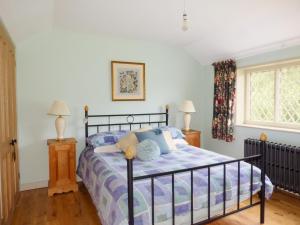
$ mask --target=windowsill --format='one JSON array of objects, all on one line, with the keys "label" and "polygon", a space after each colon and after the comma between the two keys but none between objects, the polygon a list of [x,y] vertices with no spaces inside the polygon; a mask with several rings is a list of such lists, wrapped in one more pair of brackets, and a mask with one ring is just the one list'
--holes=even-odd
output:
[{"label": "windowsill", "polygon": [[260,129],[264,129],[276,131],[285,132],[296,133],[300,134],[300,130],[298,129],[283,128],[279,127],[275,127],[259,125],[247,124],[237,124],[234,126],[240,127],[255,128]]}]

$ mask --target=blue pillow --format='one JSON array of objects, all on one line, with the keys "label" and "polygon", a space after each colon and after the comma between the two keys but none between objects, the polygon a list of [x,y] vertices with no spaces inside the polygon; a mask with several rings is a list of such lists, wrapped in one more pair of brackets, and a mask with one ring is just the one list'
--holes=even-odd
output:
[{"label": "blue pillow", "polygon": [[120,138],[121,138],[128,133],[128,131],[120,130],[120,131],[102,132],[97,133],[90,136],[86,140],[89,146],[91,146],[95,148],[100,146],[116,144]]},{"label": "blue pillow", "polygon": [[159,128],[164,131],[170,131],[171,135],[173,139],[184,139],[185,137],[185,136],[180,129],[179,129],[175,127],[170,126],[167,126]]},{"label": "blue pillow", "polygon": [[162,132],[162,130],[158,129],[153,129],[153,130],[142,132],[136,132],[135,134],[139,142],[141,142],[145,140],[149,139],[155,142],[159,146],[161,154],[166,154],[171,152],[171,150],[166,142]]},{"label": "blue pillow", "polygon": [[160,149],[156,142],[152,141],[154,140],[146,139],[138,144],[136,148],[136,154],[137,158],[143,161],[149,161],[157,159],[160,157]]}]

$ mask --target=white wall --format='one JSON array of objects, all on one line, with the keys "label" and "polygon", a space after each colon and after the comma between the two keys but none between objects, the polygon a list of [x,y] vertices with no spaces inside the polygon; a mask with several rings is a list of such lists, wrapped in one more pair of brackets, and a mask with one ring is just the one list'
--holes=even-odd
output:
[{"label": "white wall", "polygon": [[[185,99],[193,99],[197,105],[199,90],[196,89],[200,68],[198,63],[181,50],[155,43],[114,38],[92,36],[56,30],[55,31],[38,35],[17,45],[17,91],[18,113],[18,130],[20,154],[20,162],[21,184],[23,185],[48,180],[48,153],[46,143],[47,138],[55,138],[54,118],[46,114],[53,100],[60,99],[68,103],[72,114],[68,119],[68,126],[65,134],[66,138],[72,136],[79,140],[77,152],[77,158],[84,146],[83,105],[88,104],[91,112],[105,114],[120,113],[159,112],[166,103],[171,105],[171,123],[181,127],[181,114],[177,112],[176,105]],[[111,102],[111,79],[110,64],[111,60],[136,61],[146,63],[146,102]],[[195,114],[193,118],[195,122],[200,115]]]},{"label": "white wall", "polygon": [[[258,138],[261,132],[264,132],[268,134],[270,140],[282,143],[290,144],[300,146],[300,133],[285,132],[279,131],[273,131],[269,130],[235,126],[235,141],[229,143],[212,138],[211,131],[212,127],[213,103],[213,89],[214,85],[213,81],[214,77],[213,67],[209,65],[202,68],[201,77],[201,94],[202,98],[198,107],[200,112],[200,117],[201,119],[198,124],[202,131],[202,135],[203,147],[217,152],[235,157],[243,157],[243,140],[250,137],[254,138]],[[237,67],[247,66],[271,62],[274,61],[282,60],[300,57],[300,46],[273,52],[267,53],[239,60],[237,62]]]}]

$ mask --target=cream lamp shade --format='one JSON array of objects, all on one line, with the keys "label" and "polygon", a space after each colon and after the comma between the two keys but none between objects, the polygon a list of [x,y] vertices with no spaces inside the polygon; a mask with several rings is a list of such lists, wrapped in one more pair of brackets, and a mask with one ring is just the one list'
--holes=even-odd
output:
[{"label": "cream lamp shade", "polygon": [[54,101],[49,111],[48,110],[48,115],[53,115],[57,116],[56,120],[55,121],[55,125],[57,133],[57,140],[63,140],[64,138],[65,122],[65,118],[64,120],[63,116],[70,116],[71,114],[69,109],[65,102],[57,100],[55,101]]},{"label": "cream lamp shade", "polygon": [[184,130],[189,131],[187,130],[191,130],[190,129],[191,113],[196,112],[195,108],[192,101],[190,100],[185,100],[182,104],[179,109],[180,111],[184,112]]},{"label": "cream lamp shade", "polygon": [[64,116],[70,116],[71,114],[69,109],[65,102],[57,100],[55,101],[54,101],[49,111],[48,112],[49,115]]},{"label": "cream lamp shade", "polygon": [[192,101],[190,100],[185,100],[180,107],[180,111],[187,113],[191,113],[196,112],[195,108]]}]

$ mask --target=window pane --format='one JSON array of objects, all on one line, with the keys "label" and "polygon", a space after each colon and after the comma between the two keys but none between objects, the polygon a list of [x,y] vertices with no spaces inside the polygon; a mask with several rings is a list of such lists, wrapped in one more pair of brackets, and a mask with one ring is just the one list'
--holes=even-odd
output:
[{"label": "window pane", "polygon": [[281,122],[296,124],[300,124],[300,66],[292,66],[294,67],[285,68],[281,69],[280,80],[280,118]]},{"label": "window pane", "polygon": [[274,97],[275,71],[260,71],[251,73],[250,78],[250,119],[253,121],[274,121],[274,101],[275,101]]}]

